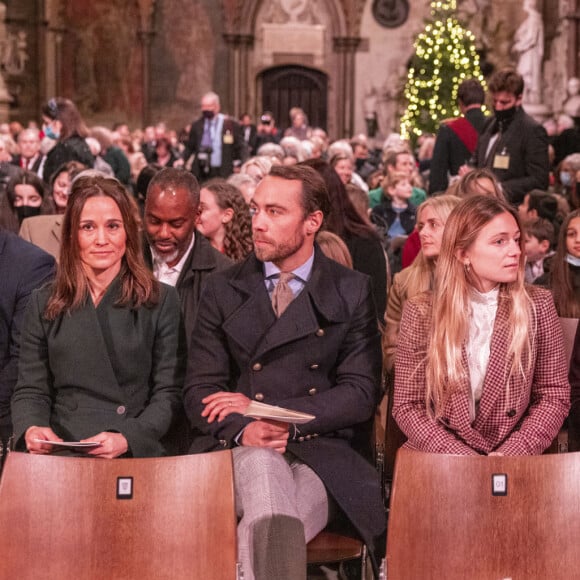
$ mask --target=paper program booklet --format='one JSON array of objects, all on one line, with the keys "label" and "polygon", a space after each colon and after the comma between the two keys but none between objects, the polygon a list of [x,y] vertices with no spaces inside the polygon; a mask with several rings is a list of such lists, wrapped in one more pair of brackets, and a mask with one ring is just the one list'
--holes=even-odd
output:
[{"label": "paper program booklet", "polygon": [[251,401],[248,406],[243,416],[245,416],[257,419],[267,419],[296,424],[303,424],[315,419],[314,415],[287,409],[281,407],[253,401]]},{"label": "paper program booklet", "polygon": [[81,442],[79,441],[54,441],[48,440],[34,439],[35,442],[39,443],[50,444],[54,446],[70,448],[93,448],[98,447],[102,444],[100,442],[92,441]]}]

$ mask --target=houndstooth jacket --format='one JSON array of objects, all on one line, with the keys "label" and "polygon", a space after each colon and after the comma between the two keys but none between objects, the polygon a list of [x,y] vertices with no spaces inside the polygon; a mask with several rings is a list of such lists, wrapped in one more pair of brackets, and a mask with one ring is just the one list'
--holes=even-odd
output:
[{"label": "houndstooth jacket", "polygon": [[406,446],[428,452],[459,454],[488,454],[493,451],[508,455],[540,454],[552,443],[568,413],[570,404],[570,391],[562,332],[550,292],[543,289],[529,286],[528,291],[533,301],[537,323],[537,332],[532,348],[532,367],[528,373],[511,375],[508,390],[506,384],[510,363],[507,357],[510,330],[508,322],[510,298],[501,292],[490,347],[490,360],[484,381],[482,398],[474,422],[469,419],[469,374],[466,352],[463,348],[464,385],[450,396],[439,419],[433,419],[426,413],[425,381],[426,353],[431,315],[431,296],[428,292],[411,300],[404,306],[395,365],[395,376],[393,416],[408,439]]}]

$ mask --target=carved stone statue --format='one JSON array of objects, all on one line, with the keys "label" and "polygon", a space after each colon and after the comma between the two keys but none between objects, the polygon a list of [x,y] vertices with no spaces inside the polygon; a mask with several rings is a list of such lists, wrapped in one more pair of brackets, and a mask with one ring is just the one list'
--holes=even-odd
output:
[{"label": "carved stone statue", "polygon": [[[12,100],[12,98],[9,93],[6,86],[2,70],[0,70],[0,122],[6,122],[9,118],[9,105]],[[0,2],[0,62],[3,62],[4,54],[5,54],[8,41],[8,37],[6,23],[6,5],[2,2]]]},{"label": "carved stone statue", "polygon": [[567,87],[568,97],[563,106],[563,112],[567,115],[573,118],[576,117],[580,117],[580,79],[573,77],[568,80]]},{"label": "carved stone statue", "polygon": [[522,75],[525,85],[523,103],[538,104],[542,102],[542,68],[544,49],[544,31],[542,17],[536,6],[536,0],[524,0],[523,8],[529,15],[516,31],[512,50],[518,57],[517,71]]}]

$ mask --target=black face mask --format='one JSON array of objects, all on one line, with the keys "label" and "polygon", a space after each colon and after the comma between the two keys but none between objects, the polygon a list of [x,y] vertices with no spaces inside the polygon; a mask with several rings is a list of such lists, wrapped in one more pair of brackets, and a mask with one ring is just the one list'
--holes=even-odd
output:
[{"label": "black face mask", "polygon": [[41,209],[40,207],[20,206],[15,208],[18,219],[20,225],[25,218],[32,217],[40,215]]},{"label": "black face mask", "polygon": [[494,110],[495,117],[499,124],[502,130],[506,126],[512,121],[517,111],[517,107],[516,106],[510,108],[502,110]]},{"label": "black face mask", "polygon": [[203,110],[202,112],[202,116],[206,119],[210,120],[213,119],[214,115],[214,112],[209,110]]}]

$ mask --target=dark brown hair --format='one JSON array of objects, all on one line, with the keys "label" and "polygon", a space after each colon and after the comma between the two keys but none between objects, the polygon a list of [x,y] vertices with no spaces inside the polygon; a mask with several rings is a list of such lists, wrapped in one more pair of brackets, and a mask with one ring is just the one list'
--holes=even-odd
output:
[{"label": "dark brown hair", "polygon": [[116,179],[93,174],[79,177],[73,182],[62,226],[62,242],[60,252],[60,263],[52,293],[46,306],[45,315],[47,319],[53,320],[62,314],[73,311],[83,305],[89,294],[89,284],[80,260],[80,253],[78,241],[81,213],[88,199],[101,196],[113,199],[119,208],[126,234],[126,250],[122,260],[120,273],[121,291],[117,304],[134,308],[155,305],[159,299],[159,285],[146,265],[143,258],[140,220],[136,204],[125,188]]},{"label": "dark brown hair", "polygon": [[65,172],[68,174],[71,181],[78,175],[83,171],[90,169],[85,165],[77,161],[68,161],[57,168],[50,178],[49,182],[51,191],[54,187],[54,184],[56,180],[61,174]]},{"label": "dark brown hair", "polygon": [[62,125],[62,129],[59,137],[59,141],[63,141],[76,134],[84,138],[89,137],[89,131],[76,106],[71,100],[60,97],[56,97],[49,100],[46,105],[42,108],[42,114],[52,120],[56,120],[60,121]]},{"label": "dark brown hair", "polygon": [[567,247],[567,232],[570,222],[576,218],[580,218],[580,208],[569,213],[566,217],[559,231],[558,243],[556,253],[552,259],[551,278],[551,289],[557,311],[560,317],[573,318],[580,318],[580,297],[576,294],[570,269],[566,256],[568,252]]},{"label": "dark brown hair", "polygon": [[325,222],[325,229],[338,235],[344,239],[353,236],[357,236],[369,238],[376,236],[373,226],[364,221],[359,214],[348,196],[346,189],[336,171],[325,161],[321,159],[310,159],[299,165],[307,166],[314,169],[322,178],[326,184],[326,188],[328,192],[330,204],[330,209]]},{"label": "dark brown hair", "polygon": [[235,261],[239,261],[246,257],[253,249],[252,229],[251,218],[248,206],[238,188],[222,179],[213,179],[203,183],[203,188],[208,189],[213,194],[217,204],[222,210],[232,209],[233,213],[232,219],[224,225],[225,232],[224,243],[224,254]]},{"label": "dark brown hair", "polygon": [[273,166],[270,171],[269,175],[287,180],[296,180],[302,182],[302,204],[305,217],[316,211],[321,211],[326,219],[331,210],[331,204],[327,187],[321,176],[310,166],[304,163],[300,163],[292,166]]},{"label": "dark brown hair", "polygon": [[493,74],[489,82],[488,88],[490,93],[506,92],[518,97],[524,92],[524,81],[522,76],[513,69],[509,68],[503,68]]},{"label": "dark brown hair", "polygon": [[485,101],[485,92],[480,82],[477,79],[472,78],[466,79],[459,85],[457,95],[458,100],[465,106],[476,104],[483,104]]}]

